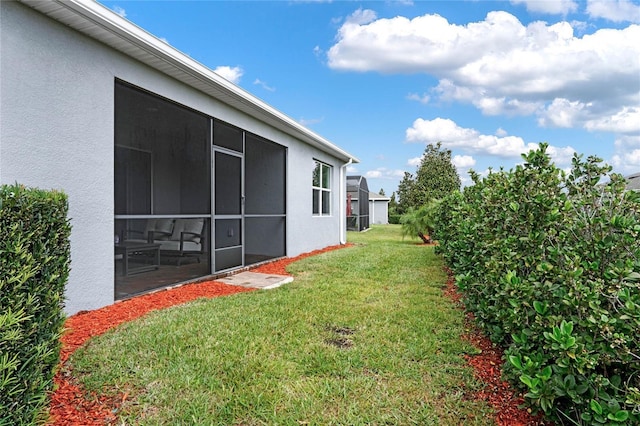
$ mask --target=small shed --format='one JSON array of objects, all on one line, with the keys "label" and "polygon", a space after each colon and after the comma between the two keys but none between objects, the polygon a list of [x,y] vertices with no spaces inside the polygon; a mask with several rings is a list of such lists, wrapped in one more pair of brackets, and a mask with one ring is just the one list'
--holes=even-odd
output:
[{"label": "small shed", "polygon": [[388,209],[390,198],[377,193],[371,192],[369,194],[369,202],[370,224],[388,224]]},{"label": "small shed", "polygon": [[347,176],[347,230],[363,231],[369,228],[369,191],[366,179],[362,176]]}]

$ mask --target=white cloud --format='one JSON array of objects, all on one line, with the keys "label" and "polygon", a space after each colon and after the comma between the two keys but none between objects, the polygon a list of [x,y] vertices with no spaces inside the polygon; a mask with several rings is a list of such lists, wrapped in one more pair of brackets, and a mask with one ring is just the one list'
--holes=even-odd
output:
[{"label": "white cloud", "polygon": [[452,163],[456,168],[460,169],[464,169],[473,167],[476,163],[476,161],[472,156],[466,155],[455,155],[452,159]]},{"label": "white cloud", "polygon": [[614,172],[625,174],[635,173],[640,171],[640,136],[623,136],[618,139],[615,142],[614,154],[609,162],[614,168]]},{"label": "white cloud", "polygon": [[370,170],[365,173],[365,177],[368,179],[383,179],[396,180],[404,176],[404,171],[400,170],[396,170],[390,169],[383,167],[381,167],[374,170]]},{"label": "white cloud", "polygon": [[[482,134],[475,129],[463,128],[450,119],[437,118],[432,120],[417,118],[412,126],[406,130],[406,142],[436,143],[441,142],[444,147],[452,150],[458,149],[468,153],[496,156],[506,158],[517,158],[521,154],[538,148],[538,143],[526,143],[521,137],[489,135]],[[569,161],[575,150],[571,147],[556,147],[550,146],[548,152],[557,164],[564,164]],[[408,160],[412,163],[420,159]]]},{"label": "white cloud", "polygon": [[473,183],[469,175],[469,171],[472,167],[476,165],[476,160],[472,156],[466,155],[455,155],[452,159],[452,163],[456,169],[459,176],[461,180],[461,186],[465,187]]},{"label": "white cloud", "polygon": [[547,154],[549,154],[553,162],[558,166],[567,165],[571,165],[571,160],[576,152],[576,150],[570,146],[562,147],[557,147],[550,145],[547,149]]},{"label": "white cloud", "polygon": [[127,16],[126,11],[125,9],[121,7],[116,5],[117,6],[113,6],[112,10],[121,17],[124,18]]},{"label": "white cloud", "polygon": [[507,131],[501,128],[498,128],[495,133],[496,136],[502,137],[507,135],[508,133]]},{"label": "white cloud", "polygon": [[372,10],[360,8],[348,17],[347,17],[345,25],[350,25],[348,24],[357,25],[365,25],[373,21],[377,18],[377,14]]},{"label": "white cloud", "polygon": [[[463,98],[464,101],[469,101],[486,115],[496,116],[499,115],[530,115],[541,109],[543,103],[537,102],[526,102],[515,99],[510,99],[506,97],[497,98],[493,97],[487,97],[480,94],[479,96],[466,99]],[[438,89],[442,89],[441,85]]]},{"label": "white cloud", "polygon": [[436,143],[440,141],[446,144],[450,143],[462,145],[471,144],[478,139],[478,131],[471,129],[460,128],[455,122],[449,119],[437,118],[432,120],[426,120],[419,118],[415,120],[412,127],[406,130],[406,140],[409,142],[415,142]]},{"label": "white cloud", "polygon": [[627,152],[623,155],[615,154],[612,158],[612,166],[623,174],[628,174],[638,172],[640,169],[640,149],[636,149],[631,151]]},{"label": "white cloud", "polygon": [[261,80],[256,78],[253,83],[254,85],[258,85],[262,87],[264,89],[268,91],[273,92],[276,90],[275,88],[270,86],[265,82]]},{"label": "white cloud", "polygon": [[421,156],[419,157],[415,157],[408,160],[407,163],[409,166],[413,166],[415,167],[419,166],[423,157]]},{"label": "white cloud", "polygon": [[490,155],[504,157],[517,157],[521,154],[529,151],[538,147],[537,143],[525,143],[521,137],[511,136],[500,137],[493,135],[484,135],[480,134],[474,144],[465,148],[474,152],[484,152]]},{"label": "white cloud", "polygon": [[420,94],[415,93],[411,93],[407,95],[407,99],[410,100],[419,102],[423,104],[428,104],[430,100],[430,96],[426,94],[418,95]]},{"label": "white cloud", "polygon": [[569,22],[571,26],[574,30],[575,31],[580,34],[583,34],[589,29],[590,25],[589,23],[584,21],[573,20]]},{"label": "white cloud", "polygon": [[308,119],[304,118],[300,118],[298,121],[301,125],[306,126],[308,126],[319,123],[323,121],[324,121],[324,117],[320,117],[322,118],[312,118]]},{"label": "white cloud", "polygon": [[[553,24],[539,21],[524,25],[514,16],[504,11],[489,12],[483,21],[461,25],[449,23],[443,16],[427,14],[410,19],[400,16],[388,19],[377,19],[374,12],[360,9],[339,28],[335,44],[327,51],[328,65],[335,69],[363,72],[398,73],[425,73],[437,77],[440,81],[431,94],[441,99],[474,105],[486,115],[537,115],[541,125],[584,128],[590,123],[615,121],[615,114],[640,104],[640,42],[640,25],[631,25],[622,29],[605,28],[581,37],[575,35],[572,24],[564,21]],[[553,4],[568,9],[573,2],[537,1],[538,7],[551,10]],[[411,95],[410,99],[421,100],[421,95]],[[624,3],[615,3],[614,8],[621,8]],[[530,8],[535,2],[527,2]]]},{"label": "white cloud", "polygon": [[552,14],[558,14],[565,15],[569,13],[574,12],[578,9],[578,4],[572,0],[555,0],[551,1],[531,0],[511,0],[511,4],[525,4],[528,11]]},{"label": "white cloud", "polygon": [[587,12],[591,18],[603,18],[615,22],[627,22],[640,23],[640,5],[635,4],[629,0],[587,0]]},{"label": "white cloud", "polygon": [[616,113],[610,116],[587,121],[585,125],[585,129],[592,131],[606,131],[618,133],[625,133],[629,134],[636,133],[640,133],[640,107],[631,108],[625,107]]},{"label": "white cloud", "polygon": [[620,134],[636,134],[640,133],[640,107],[636,107],[624,106],[620,109],[616,111],[608,111],[606,114],[599,116],[592,111],[593,103],[585,104],[577,101],[573,102],[566,99],[555,99],[548,107],[539,113],[538,123],[540,126],[549,127],[571,128],[579,125],[589,131],[595,131],[608,132]]},{"label": "white cloud", "polygon": [[623,136],[615,140],[614,146],[616,150],[624,150],[632,148],[640,148],[640,136]]},{"label": "white cloud", "polygon": [[354,174],[358,172],[358,168],[352,165],[348,165],[350,166],[347,166],[347,172],[351,174]]},{"label": "white cloud", "polygon": [[576,101],[572,102],[566,99],[554,99],[552,103],[541,113],[538,122],[541,126],[548,127],[573,128],[576,123],[585,113],[588,106],[581,102]]},{"label": "white cloud", "polygon": [[238,84],[244,72],[241,67],[218,66],[218,67],[214,69],[214,72],[224,78],[235,84]]}]

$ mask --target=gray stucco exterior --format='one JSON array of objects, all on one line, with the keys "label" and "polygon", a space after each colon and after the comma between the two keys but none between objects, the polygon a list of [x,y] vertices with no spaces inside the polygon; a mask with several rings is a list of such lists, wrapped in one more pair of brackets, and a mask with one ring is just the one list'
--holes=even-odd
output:
[{"label": "gray stucco exterior", "polygon": [[381,195],[377,193],[369,192],[370,215],[370,219],[372,224],[388,224],[388,207],[390,200],[390,198]]},{"label": "gray stucco exterior", "polygon": [[[114,302],[114,84],[118,78],[210,116],[223,120],[287,147],[287,224],[286,237],[287,257],[343,242],[346,225],[344,214],[344,175],[350,156],[334,146],[308,142],[295,137],[295,131],[287,132],[270,124],[270,111],[261,110],[252,116],[196,88],[189,82],[181,81],[152,66],[79,32],[24,4],[0,1],[0,183],[18,183],[39,188],[64,190],[69,196],[71,225],[71,271],[66,291],[66,310],[68,314],[101,307]],[[312,216],[311,178],[315,159],[332,166],[331,216]],[[266,120],[258,119],[262,113]]]}]

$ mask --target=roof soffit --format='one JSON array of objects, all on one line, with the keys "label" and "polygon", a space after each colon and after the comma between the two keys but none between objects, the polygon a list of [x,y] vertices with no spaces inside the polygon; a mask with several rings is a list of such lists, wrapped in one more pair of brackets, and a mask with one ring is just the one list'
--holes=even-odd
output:
[{"label": "roof soffit", "polygon": [[94,1],[74,0],[65,1],[57,0],[48,1],[20,0],[25,4],[58,21],[107,45],[228,105],[344,161],[351,159],[355,162],[360,161],[348,153],[247,92],[218,75],[211,70],[103,6]]}]

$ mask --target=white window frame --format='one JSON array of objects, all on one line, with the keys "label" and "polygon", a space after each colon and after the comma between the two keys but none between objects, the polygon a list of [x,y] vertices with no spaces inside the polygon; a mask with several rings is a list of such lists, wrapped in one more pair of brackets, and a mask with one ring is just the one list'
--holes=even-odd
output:
[{"label": "white window frame", "polygon": [[[327,216],[331,216],[331,200],[333,167],[330,165],[314,159],[315,166],[314,167],[312,177],[312,215],[318,217]],[[313,175],[319,166],[318,182],[317,186]],[[326,197],[326,203],[322,202]],[[326,182],[326,188],[324,185]]]}]

